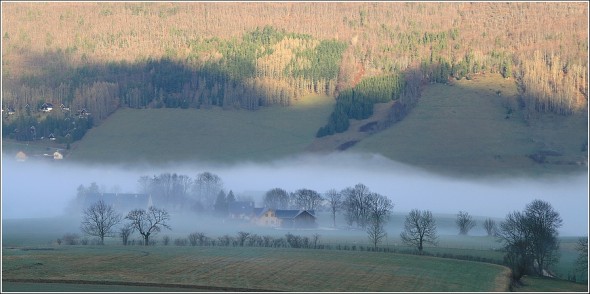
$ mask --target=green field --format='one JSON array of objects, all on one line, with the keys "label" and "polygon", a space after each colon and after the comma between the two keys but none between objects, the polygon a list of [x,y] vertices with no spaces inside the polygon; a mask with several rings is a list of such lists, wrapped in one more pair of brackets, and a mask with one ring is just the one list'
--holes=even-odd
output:
[{"label": "green field", "polygon": [[[340,284],[357,291],[494,291],[498,285],[489,280],[497,272],[493,264],[437,257],[445,257],[502,262],[503,253],[497,250],[500,246],[494,237],[481,236],[476,230],[471,236],[460,236],[450,233],[440,234],[438,246],[426,246],[425,251],[429,256],[420,257],[409,253],[414,250],[400,243],[398,226],[402,215],[394,215],[387,229],[388,237],[380,246],[392,252],[368,252],[371,246],[363,230],[333,229],[320,228],[311,230],[280,230],[230,222],[221,222],[217,219],[204,219],[175,216],[171,223],[173,230],[161,232],[150,239],[157,241],[155,246],[121,246],[119,238],[107,238],[105,246],[81,245],[71,246],[57,245],[56,240],[67,233],[79,233],[79,219],[70,217],[12,220],[3,220],[2,227],[3,278],[10,279],[6,285],[15,291],[33,291],[36,285],[30,282],[52,282],[48,287],[57,291],[76,291],[78,281],[95,281],[93,285],[84,285],[98,291],[158,291],[157,286],[173,291],[185,291],[190,286],[191,291],[211,290],[210,286],[267,290],[304,291],[342,291]],[[282,238],[287,233],[303,236],[320,235],[319,243],[324,249],[269,248],[251,247],[199,247],[173,245],[174,239],[187,237],[190,232],[201,232],[214,239],[223,235],[236,236],[239,231]],[[554,268],[556,274],[565,279],[572,269],[578,253],[574,250],[577,237],[563,237],[561,241],[559,262]],[[552,287],[577,291],[581,285],[554,279],[524,283],[529,287]],[[331,268],[345,269],[347,274],[368,277],[373,273],[379,273],[367,282],[344,276],[331,277],[326,271]],[[175,273],[174,277],[149,275],[149,268],[163,263],[164,273]],[[213,277],[204,273],[201,264],[217,273],[226,267],[232,270],[221,277]],[[273,264],[284,263],[298,266],[294,268],[282,267],[280,273],[269,273]],[[451,231],[444,215],[435,215],[443,231]],[[165,247],[161,241],[164,236],[170,236],[171,244]],[[105,285],[102,281],[126,284],[119,290],[117,285]],[[290,278],[293,274],[305,280],[300,284]],[[244,276],[240,282],[229,282],[231,277]],[[269,275],[285,283],[267,282]],[[318,221],[324,222],[330,218],[324,213]],[[138,241],[139,235],[133,234],[131,239]],[[84,264],[83,260],[92,260],[93,264]],[[254,276],[248,278],[248,272],[257,272]],[[256,268],[240,268],[245,264]],[[473,273],[466,272],[463,267],[468,267]],[[54,284],[55,280],[61,280],[65,283]],[[313,268],[308,274],[305,267]],[[321,284],[317,279],[329,281]],[[347,283],[359,283],[355,287]],[[177,262],[179,271],[174,270]],[[553,280],[557,285],[551,286]]]},{"label": "green field", "polygon": [[[446,174],[491,175],[505,174],[522,175],[560,174],[587,171],[587,114],[579,113],[569,116],[550,114],[534,114],[528,121],[517,105],[517,94],[515,81],[491,74],[477,76],[471,80],[453,81],[451,85],[435,84],[426,86],[420,100],[405,119],[378,133],[368,136],[357,129],[359,122],[353,122],[353,128],[342,134],[316,139],[315,134],[320,126],[325,124],[333,108],[334,99],[322,96],[309,96],[289,107],[268,107],[256,111],[209,109],[119,109],[104,122],[88,132],[84,139],[72,145],[72,150],[64,150],[67,160],[109,163],[158,163],[198,160],[208,162],[234,163],[240,161],[266,161],[304,153],[325,146],[335,148],[351,137],[362,140],[348,150],[355,152],[379,153],[393,160]],[[8,140],[3,146],[8,155],[20,149],[42,154],[50,147],[39,143],[22,145]],[[549,151],[544,163],[536,163],[528,155]]]},{"label": "green field", "polygon": [[324,124],[333,107],[334,99],[321,96],[311,96],[288,107],[268,107],[256,111],[240,110],[227,111],[217,108],[204,110],[188,109],[120,109],[101,125],[90,130],[81,142],[74,147],[68,159],[79,161],[119,162],[138,162],[161,163],[169,161],[200,160],[227,163],[252,160],[268,160],[300,153],[313,141],[317,129]]},{"label": "green field", "polygon": [[588,284],[584,284],[576,283],[568,281],[548,278],[543,278],[528,276],[526,276],[521,279],[522,285],[514,288],[513,291],[518,292],[577,292],[588,293]]},{"label": "green field", "polygon": [[[587,161],[587,152],[581,148],[588,139],[587,113],[568,116],[549,114],[538,115],[526,121],[516,102],[517,90],[513,79],[504,79],[498,75],[485,75],[469,80],[454,81],[451,85],[433,84],[426,87],[418,104],[401,122],[356,144],[351,150],[381,153],[387,157],[397,161],[445,173],[455,172],[475,175],[496,174],[534,174],[559,173],[588,170],[582,162]],[[562,156],[547,156],[545,165],[537,163],[526,156],[537,152],[549,150],[560,152]],[[511,105],[513,111],[508,115],[507,105]]]},{"label": "green field", "polygon": [[504,291],[508,285],[507,268],[491,264],[427,257],[386,253],[281,248],[193,247],[158,246],[145,248],[140,246],[63,246],[32,250],[17,248],[3,248],[3,279],[35,279],[125,282],[146,282],[166,285],[173,284],[283,291],[428,291]]}]

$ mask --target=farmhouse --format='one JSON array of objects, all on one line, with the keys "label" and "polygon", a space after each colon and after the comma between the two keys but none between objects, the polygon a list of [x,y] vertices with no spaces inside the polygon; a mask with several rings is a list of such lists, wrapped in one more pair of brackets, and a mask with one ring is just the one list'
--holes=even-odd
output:
[{"label": "farmhouse", "polygon": [[146,209],[153,205],[152,199],[151,195],[145,194],[123,193],[93,193],[84,196],[83,203],[83,207],[86,208],[99,201],[99,200],[103,200],[106,204],[111,205],[119,212],[126,213],[134,209]]},{"label": "farmhouse", "polygon": [[61,160],[63,159],[63,155],[58,151],[55,151],[53,154],[53,159],[56,160]]},{"label": "farmhouse", "polygon": [[19,151],[16,155],[15,157],[17,161],[21,161],[21,162],[26,160],[27,159],[27,155],[22,151]]},{"label": "farmhouse", "polygon": [[230,202],[228,205],[228,209],[229,217],[233,219],[237,219],[250,220],[254,215],[254,202],[252,201],[233,201],[235,202]]},{"label": "farmhouse", "polygon": [[52,103],[45,103],[41,106],[41,110],[44,112],[51,112],[53,110],[53,106],[54,107]]},{"label": "farmhouse", "polygon": [[255,216],[253,220],[258,225],[275,227],[290,228],[311,228],[317,226],[316,222],[316,218],[313,210],[284,210],[264,208],[255,208],[254,210]]}]

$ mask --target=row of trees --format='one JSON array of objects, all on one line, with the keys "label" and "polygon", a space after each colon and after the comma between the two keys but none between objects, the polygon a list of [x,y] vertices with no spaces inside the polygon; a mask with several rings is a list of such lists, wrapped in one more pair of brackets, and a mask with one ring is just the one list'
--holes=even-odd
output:
[{"label": "row of trees", "polygon": [[[143,238],[145,246],[149,245],[149,240],[150,236],[159,232],[164,228],[170,230],[171,228],[168,223],[170,219],[170,214],[165,210],[151,206],[147,210],[143,209],[135,209],[129,212],[124,218],[128,222],[119,228],[119,234],[126,246],[129,236],[136,230]],[[90,236],[94,236],[100,238],[100,244],[104,245],[104,238],[114,236],[115,228],[123,221],[123,216],[114,209],[112,205],[107,204],[102,200],[100,200],[84,209],[81,227],[82,232]]]},{"label": "row of trees", "polygon": [[[209,211],[213,210],[215,204],[217,199],[222,193],[225,195],[223,180],[216,174],[209,172],[202,172],[194,178],[185,175],[173,173],[164,173],[150,177],[148,176],[142,176],[138,179],[139,191],[141,193],[152,195],[154,201],[158,201],[167,207],[175,210],[190,209],[198,211],[208,210]],[[232,191],[228,192],[233,195]]]},{"label": "row of trees", "polygon": [[[512,279],[519,280],[524,274],[547,275],[549,267],[558,261],[559,257],[557,251],[559,247],[558,230],[562,223],[562,219],[549,203],[539,200],[534,200],[526,206],[524,212],[513,212],[508,214],[498,227],[492,219],[484,220],[484,226],[489,235],[496,236],[503,245],[506,253],[503,261],[512,269]],[[119,234],[125,246],[132,232],[137,231],[142,237],[145,245],[150,244],[149,238],[163,229],[171,229],[169,225],[170,215],[166,210],[153,207],[132,210],[124,218],[111,206],[101,200],[84,209],[81,229],[86,235],[98,237],[103,245],[105,237],[114,236],[115,228],[124,220],[129,221],[119,228]],[[334,217],[338,207],[343,209],[348,225],[355,223],[366,230],[368,238],[375,249],[386,236],[385,225],[394,206],[390,199],[371,191],[361,183],[341,191],[329,190],[326,195]],[[412,209],[405,218],[403,231],[400,235],[402,242],[417,249],[421,255],[425,244],[438,245],[437,225],[431,211]],[[225,236],[219,238],[219,244],[226,245],[245,246],[247,240],[255,246],[278,246],[276,242],[266,237],[240,232],[236,238]],[[469,213],[461,211],[457,215],[456,223],[460,234],[465,234],[476,225]],[[309,247],[310,239],[287,234],[286,242],[291,247]],[[202,234],[189,234],[190,245],[202,245],[212,243],[211,239]],[[587,240],[580,239],[579,248],[580,252],[587,250]],[[582,266],[587,257],[587,251],[585,255],[581,255],[577,263]],[[316,233],[312,241],[315,249],[319,237]]]}]

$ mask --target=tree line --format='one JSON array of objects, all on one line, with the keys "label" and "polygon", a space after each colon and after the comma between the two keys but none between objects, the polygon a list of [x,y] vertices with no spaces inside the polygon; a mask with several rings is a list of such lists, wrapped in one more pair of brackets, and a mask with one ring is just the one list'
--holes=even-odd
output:
[{"label": "tree line", "polygon": [[[255,109],[273,104],[286,105],[308,93],[319,93],[334,96],[347,89],[354,89],[360,78],[404,73],[411,69],[421,68],[427,81],[445,82],[448,77],[461,78],[484,72],[495,72],[507,77],[515,77],[521,91],[522,102],[529,112],[552,112],[567,114],[583,109],[587,104],[587,45],[586,11],[576,3],[479,3],[472,5],[457,3],[372,4],[368,3],[253,3],[246,5],[235,3],[165,3],[143,4],[88,3],[84,5],[64,6],[58,3],[23,6],[14,2],[6,6],[5,21],[10,23],[3,35],[3,109],[12,108],[23,113],[25,104],[33,107],[40,101],[63,104],[75,111],[86,108],[98,123],[119,107],[222,107]],[[322,134],[345,129],[345,116],[350,107],[335,110]],[[370,105],[351,101],[355,113],[370,113]],[[325,19],[328,14],[334,16],[332,21]]]},{"label": "tree line", "polygon": [[[562,224],[562,220],[558,212],[547,201],[535,200],[526,205],[524,212],[517,211],[509,213],[498,225],[492,218],[485,219],[482,224],[488,236],[495,237],[503,246],[505,264],[510,267],[512,280],[518,281],[526,274],[545,276],[550,274],[551,268],[559,259],[558,251],[559,247],[558,230]],[[394,204],[388,197],[371,191],[366,185],[360,184],[340,190],[331,189],[322,194],[309,189],[299,189],[291,194],[280,188],[273,188],[266,192],[262,201],[264,207],[274,209],[286,209],[313,210],[323,208],[332,216],[333,226],[336,227],[336,214],[341,212],[347,225],[365,230],[370,243],[375,251],[387,235],[385,227],[388,223]],[[149,238],[164,229],[171,229],[169,225],[170,215],[166,209],[151,206],[147,209],[133,209],[124,217],[111,205],[101,200],[83,209],[82,233],[100,238],[100,244],[104,244],[104,238],[114,236],[116,227],[124,220],[128,221],[118,228],[118,235],[126,246],[132,232],[138,232],[142,237],[144,246],[150,244]],[[235,238],[225,235],[220,237],[216,241],[199,232],[189,235],[188,239],[191,245],[249,246],[310,248],[310,239],[287,234],[285,239],[274,239],[240,231]],[[406,216],[400,236],[403,244],[413,247],[418,254],[424,254],[425,245],[438,245],[437,225],[431,211],[427,210],[412,209]],[[215,215],[228,217],[227,204],[236,199],[231,191],[227,196],[220,188],[220,178],[212,173],[206,172],[199,175],[194,186],[201,191],[202,195],[213,195],[211,191],[221,191],[210,207]],[[157,185],[158,193],[168,191],[169,195],[177,195],[173,191],[180,191],[185,188],[174,186],[180,182],[188,183],[187,178],[176,175],[164,174],[148,180],[144,177],[139,181],[144,185]],[[455,222],[459,235],[466,235],[478,224],[468,212],[458,211]],[[584,270],[583,263],[587,258],[582,249],[587,248],[587,240],[581,239],[578,245],[581,254],[577,262],[577,268]],[[88,193],[100,190],[94,182],[89,188],[78,188]],[[318,234],[313,237],[313,248],[317,248]],[[187,244],[181,240],[175,241],[176,245]]]},{"label": "tree line", "polygon": [[[72,53],[59,50],[55,53],[46,52],[44,58],[56,57],[61,64],[56,64],[41,75],[24,75],[18,81],[9,82],[3,89],[3,108],[15,110],[19,117],[31,117],[37,123],[42,122],[44,117],[50,116],[63,122],[68,115],[57,111],[40,116],[41,109],[27,106],[47,101],[76,110],[86,109],[98,123],[121,106],[136,108],[206,108],[215,106],[227,109],[242,108],[253,110],[266,106],[275,105],[288,106],[294,101],[310,93],[329,95],[334,94],[340,60],[346,45],[336,40],[316,40],[308,35],[290,33],[268,26],[244,34],[241,39],[198,38],[190,41],[190,53],[185,60],[178,60],[169,56],[158,58],[149,57],[132,63],[125,61],[110,61],[105,64],[86,62],[75,66],[70,63]],[[21,136],[13,136],[16,140],[31,139]],[[5,122],[11,122],[10,116],[4,116]],[[60,133],[68,132],[58,125]],[[54,70],[60,74],[53,74]]]}]

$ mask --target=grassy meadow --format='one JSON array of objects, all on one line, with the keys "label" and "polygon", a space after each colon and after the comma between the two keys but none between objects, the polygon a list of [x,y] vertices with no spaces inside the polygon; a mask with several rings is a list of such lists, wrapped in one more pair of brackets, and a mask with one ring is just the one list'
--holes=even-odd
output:
[{"label": "grassy meadow", "polygon": [[193,109],[120,109],[99,126],[90,130],[83,140],[74,146],[69,159],[79,161],[118,162],[139,162],[162,163],[169,161],[198,160],[228,163],[237,161],[258,160],[268,160],[301,153],[313,140],[317,129],[325,123],[334,103],[334,99],[323,96],[309,96],[289,107],[268,107],[256,111],[240,110],[227,111],[217,108],[197,110]]},{"label": "grassy meadow", "polygon": [[[503,173],[532,175],[587,170],[587,166],[579,165],[587,154],[582,148],[587,139],[587,114],[577,114],[570,116],[565,116],[550,114],[538,114],[526,121],[525,114],[518,107],[516,101],[518,93],[513,79],[505,79],[498,75],[487,74],[476,77],[470,80],[453,81],[450,85],[442,84],[433,84],[426,87],[416,107],[400,122],[383,131],[373,135],[353,146],[351,150],[381,153],[393,160],[445,173],[465,173],[474,175]],[[561,156],[547,156],[546,163],[540,164],[530,159],[527,155],[549,150],[559,152]]]},{"label": "grassy meadow", "polygon": [[153,247],[129,246],[63,246],[33,250],[24,248],[3,248],[3,279],[33,279],[154,283],[164,285],[188,285],[283,291],[351,291],[355,292],[376,291],[449,291],[454,292],[469,291],[506,291],[508,284],[508,269],[501,266],[483,263],[388,253],[280,248],[198,247],[157,246]]},{"label": "grassy meadow", "polygon": [[[218,287],[286,291],[452,291],[505,291],[507,286],[506,268],[490,263],[444,258],[464,256],[474,260],[483,259],[501,263],[503,256],[496,238],[486,236],[479,227],[466,236],[459,236],[453,227],[451,215],[435,215],[440,233],[438,246],[426,245],[425,250],[428,256],[408,255],[413,249],[402,244],[399,235],[403,219],[402,214],[394,214],[387,228],[387,237],[379,248],[388,248],[391,252],[373,252],[366,250],[371,246],[364,230],[328,226],[331,220],[327,212],[322,212],[318,220],[321,224],[317,229],[293,230],[263,228],[247,223],[239,223],[212,218],[197,218],[186,215],[174,215],[171,221],[172,231],[165,230],[152,237],[156,245],[147,247],[139,245],[140,236],[136,233],[130,237],[136,245],[122,246],[118,237],[106,238],[106,246],[86,245],[57,245],[56,240],[67,233],[76,233],[83,237],[79,230],[80,220],[74,216],[33,219],[16,219],[2,220],[2,243],[3,277],[6,287],[15,291],[38,291],[35,282],[51,282],[48,288],[57,291],[76,291],[79,283],[94,283],[86,286],[95,291],[157,291],[158,287],[172,291],[206,291]],[[320,235],[318,245],[331,249],[311,249],[244,247],[178,246],[173,242],[193,232],[201,232],[214,239],[224,235],[235,236],[241,231],[265,236],[282,237],[287,233],[310,237],[314,234]],[[577,253],[575,249],[576,237],[561,237],[560,261],[554,268],[556,274],[565,279],[572,270]],[[539,281],[532,279],[521,289],[544,289],[550,287],[575,291],[584,285],[559,280]],[[161,241],[165,235],[171,239],[169,246]],[[339,269],[337,275],[329,271],[335,268]],[[550,281],[556,281],[560,285],[551,286]],[[343,219],[337,218],[337,224],[343,224]],[[116,284],[107,286],[104,281]],[[117,286],[121,282],[125,287]]]}]

